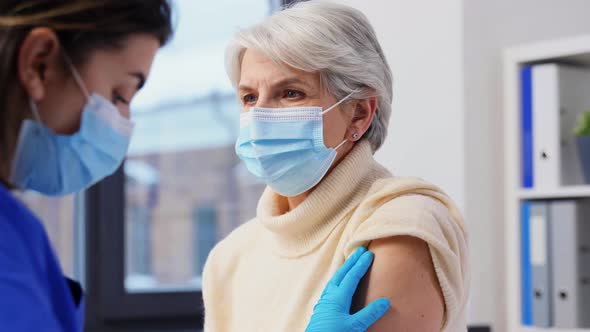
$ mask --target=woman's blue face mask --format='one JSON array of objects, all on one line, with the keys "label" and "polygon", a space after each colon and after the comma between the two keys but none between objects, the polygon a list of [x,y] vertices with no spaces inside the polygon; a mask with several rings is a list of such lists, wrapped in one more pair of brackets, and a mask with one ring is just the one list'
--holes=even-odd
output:
[{"label": "woman's blue face mask", "polygon": [[321,107],[263,108],[251,108],[249,112],[242,114],[240,121],[240,133],[235,148],[237,154],[252,174],[263,181],[279,194],[288,197],[296,196],[314,187],[325,175],[336,158],[337,151],[347,140],[342,141],[338,146],[331,148],[325,146],[323,138],[323,115],[331,110],[352,96],[354,92],[324,111]]}]

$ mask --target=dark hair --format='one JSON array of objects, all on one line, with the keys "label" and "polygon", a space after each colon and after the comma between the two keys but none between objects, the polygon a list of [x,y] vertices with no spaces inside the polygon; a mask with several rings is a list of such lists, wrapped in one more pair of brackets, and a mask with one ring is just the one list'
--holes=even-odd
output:
[{"label": "dark hair", "polygon": [[156,37],[162,46],[170,39],[172,32],[171,7],[167,0],[0,0],[0,175],[7,174],[12,158],[20,125],[27,115],[26,107],[13,107],[26,102],[24,92],[17,79],[17,61],[19,48],[23,40],[32,29],[38,27],[46,27],[52,29],[58,37],[62,48],[75,64],[83,64],[92,52],[101,49],[116,49],[122,47],[126,38],[133,34],[148,34]]}]

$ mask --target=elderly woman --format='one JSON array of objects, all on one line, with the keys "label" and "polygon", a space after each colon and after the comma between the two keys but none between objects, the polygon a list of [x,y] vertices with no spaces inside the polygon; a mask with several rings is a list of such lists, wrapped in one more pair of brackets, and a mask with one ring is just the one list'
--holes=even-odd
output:
[{"label": "elderly woman", "polygon": [[275,14],[259,24],[239,32],[227,52],[228,72],[243,105],[236,151],[251,173],[269,184],[258,203],[257,216],[234,231],[211,251],[204,273],[205,329],[209,331],[303,331],[314,313],[314,306],[330,276],[359,245],[367,246],[375,255],[373,266],[354,294],[352,313],[382,295],[391,299],[392,307],[369,331],[466,331],[465,308],[468,295],[468,278],[466,232],[460,215],[450,199],[436,187],[418,179],[394,177],[373,159],[373,153],[381,147],[386,136],[392,101],[392,79],[390,69],[372,28],[363,13],[346,6],[315,1],[301,3]]}]

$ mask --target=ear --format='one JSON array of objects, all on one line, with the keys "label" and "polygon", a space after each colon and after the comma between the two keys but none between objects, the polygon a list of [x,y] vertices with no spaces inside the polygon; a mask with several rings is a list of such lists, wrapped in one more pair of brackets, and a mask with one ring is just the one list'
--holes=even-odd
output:
[{"label": "ear", "polygon": [[369,97],[369,98],[358,100],[353,104],[354,110],[353,116],[347,134],[347,138],[356,141],[360,140],[364,134],[369,128],[371,124],[375,114],[377,105],[377,97]]},{"label": "ear", "polygon": [[44,98],[46,93],[48,84],[54,79],[57,74],[63,72],[61,63],[60,50],[60,44],[57,36],[54,31],[48,28],[40,27],[30,31],[23,41],[20,47],[17,59],[17,74],[21,84],[25,91],[33,100],[38,101]]}]

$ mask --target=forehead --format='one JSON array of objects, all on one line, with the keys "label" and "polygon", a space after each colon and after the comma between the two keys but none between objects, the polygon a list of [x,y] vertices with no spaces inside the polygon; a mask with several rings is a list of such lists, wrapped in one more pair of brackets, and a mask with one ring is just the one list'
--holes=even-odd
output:
[{"label": "forehead", "polygon": [[239,85],[256,86],[262,84],[272,85],[277,84],[286,80],[295,81],[299,81],[312,87],[320,87],[320,73],[304,71],[293,67],[283,63],[278,63],[257,50],[251,49],[247,49],[242,57],[240,79]]},{"label": "forehead", "polygon": [[128,37],[123,44],[123,47],[115,49],[98,49],[91,54],[86,64],[91,67],[100,68],[105,71],[122,69],[141,72],[147,75],[151,67],[155,54],[160,46],[159,42],[156,38],[149,35],[137,34]]}]

